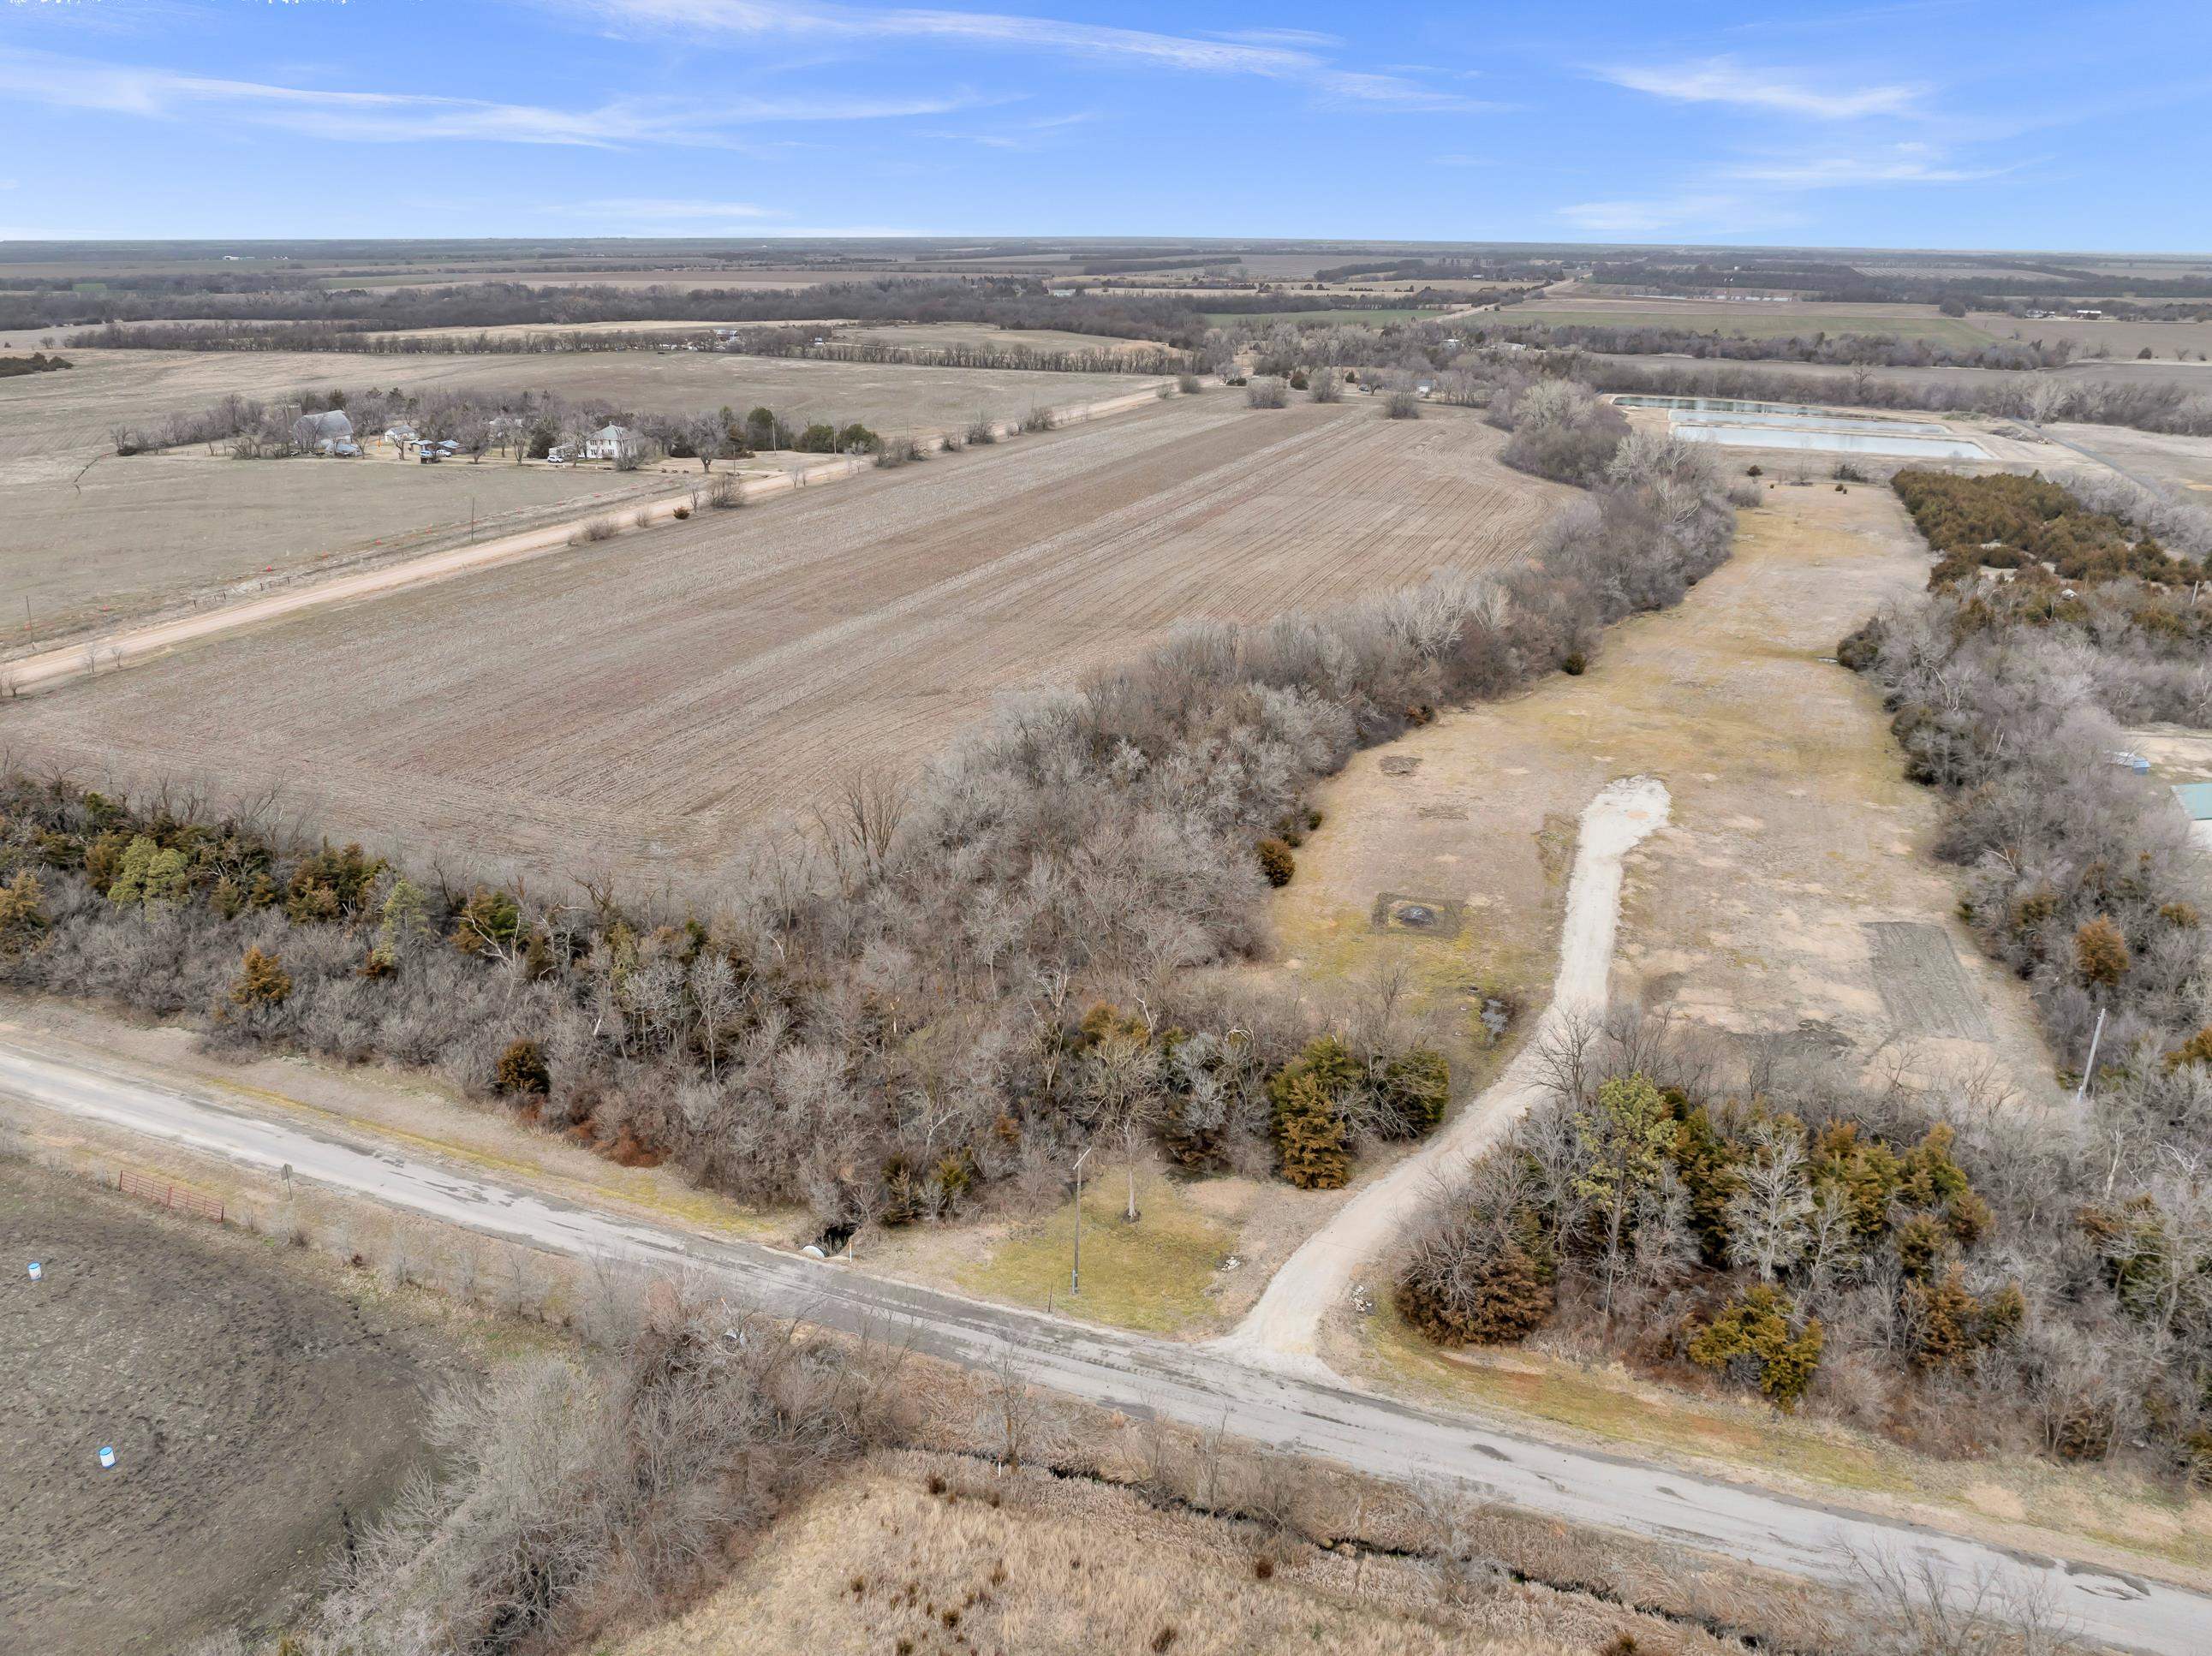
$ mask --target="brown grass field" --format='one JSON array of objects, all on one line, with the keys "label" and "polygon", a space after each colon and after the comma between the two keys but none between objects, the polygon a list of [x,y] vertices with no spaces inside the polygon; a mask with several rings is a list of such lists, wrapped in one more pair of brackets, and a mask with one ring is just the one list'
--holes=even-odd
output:
[{"label": "brown grass field", "polygon": [[1450,567],[1488,564],[1516,555],[1566,492],[1502,468],[1498,435],[1471,414],[1442,409],[1412,425],[1350,406],[1258,412],[1218,393],[785,498],[302,617],[0,710],[0,737],[19,754],[131,785],[161,777],[206,780],[222,794],[277,786],[334,834],[526,859],[549,874],[613,866],[632,875],[703,873],[729,852],[738,827],[805,809],[861,767],[908,767],[1004,694],[1131,656],[1184,617],[1259,618],[1297,607],[1325,608]]},{"label": "brown grass field", "polygon": [[[1972,313],[1967,320],[1995,339],[2072,343],[2081,355],[2133,361],[2142,349],[2151,349],[2153,361],[2178,361],[2185,351],[2192,362],[2212,352],[2212,322],[2079,319],[2069,317],[2028,319],[2002,313]],[[2212,373],[2208,373],[2205,388],[2212,391]]]},{"label": "brown grass field", "polygon": [[1126,376],[946,369],[641,352],[546,355],[369,355],[83,350],[69,372],[0,379],[0,653],[100,621],[134,616],[258,576],[386,549],[396,539],[419,549],[447,530],[465,535],[471,512],[486,529],[516,529],[642,486],[596,470],[561,472],[496,464],[426,467],[301,459],[243,463],[204,455],[116,457],[110,435],[116,425],[208,407],[228,393],[278,402],[307,387],[544,388],[574,399],[600,398],[643,412],[687,413],[768,403],[791,418],[858,419],[886,432],[963,425],[981,411],[1014,419],[1033,406],[1066,407],[1139,389],[1146,382]]},{"label": "brown grass field", "polygon": [[1583,1656],[1603,1651],[1713,1656],[1740,1646],[1649,1616],[1535,1585],[1498,1584],[1455,1596],[1425,1563],[1324,1550],[1235,1521],[1156,1508],[1121,1489],[1033,1471],[995,1474],[988,1463],[910,1452],[878,1454],[774,1525],[729,1584],[677,1619],[609,1648],[610,1656],[1243,1656],[1252,1652],[1328,1652],[1344,1656]]},{"label": "brown grass field", "polygon": [[1808,337],[1817,332],[1869,334],[1910,340],[1925,340],[1969,348],[1987,343],[1990,335],[1966,320],[1943,316],[1934,305],[1805,301],[1765,302],[1607,296],[1593,293],[1553,292],[1501,312],[1501,322],[1574,325],[1679,329],[1759,339]]},{"label": "brown grass field", "polygon": [[951,349],[1012,349],[1022,347],[1038,353],[1111,351],[1124,355],[1148,353],[1164,349],[1152,341],[1051,329],[1007,329],[992,324],[927,323],[841,326],[832,337],[839,343],[890,345],[921,352]]},{"label": "brown grass field", "polygon": [[[2112,426],[2058,422],[2046,428],[2053,435],[2084,446],[2136,476],[2172,489],[2191,491],[2200,506],[2212,505],[2205,497],[2212,494],[2212,438],[2154,434]],[[2058,452],[2043,468],[2055,472],[2077,466],[2080,458]],[[2208,375],[2208,389],[2212,389],[2212,375]]]}]

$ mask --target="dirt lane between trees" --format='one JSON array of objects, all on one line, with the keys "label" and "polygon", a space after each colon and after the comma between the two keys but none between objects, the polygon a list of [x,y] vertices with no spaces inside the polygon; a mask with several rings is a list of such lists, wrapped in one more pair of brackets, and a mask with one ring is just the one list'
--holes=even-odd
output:
[{"label": "dirt lane between trees", "polygon": [[1418,1219],[1440,1183],[1454,1179],[1541,1098],[1547,1040],[1572,1018],[1601,1016],[1607,1006],[1626,855],[1666,822],[1670,802],[1666,787],[1650,777],[1626,777],[1607,785],[1584,810],[1568,893],[1559,967],[1550,1003],[1504,1075],[1460,1111],[1429,1143],[1362,1189],[1285,1261],[1253,1309],[1219,1348],[1243,1360],[1340,1384],[1320,1354],[1325,1314],[1343,1304],[1354,1277]]}]

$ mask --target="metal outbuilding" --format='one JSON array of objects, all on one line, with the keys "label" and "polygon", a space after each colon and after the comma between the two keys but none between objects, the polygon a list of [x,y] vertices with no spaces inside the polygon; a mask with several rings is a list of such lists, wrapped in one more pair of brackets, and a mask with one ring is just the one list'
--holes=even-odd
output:
[{"label": "metal outbuilding", "polygon": [[349,446],[353,443],[354,429],[348,416],[339,410],[303,415],[294,422],[293,436],[295,446],[307,452],[334,453],[341,444]]}]

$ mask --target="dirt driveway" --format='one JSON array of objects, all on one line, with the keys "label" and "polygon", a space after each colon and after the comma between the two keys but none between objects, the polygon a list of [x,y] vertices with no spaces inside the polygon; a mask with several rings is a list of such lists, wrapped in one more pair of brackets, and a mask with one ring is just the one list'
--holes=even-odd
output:
[{"label": "dirt driveway", "polygon": [[[1983,960],[1955,917],[1954,879],[1929,854],[1939,806],[1934,794],[1906,782],[1876,695],[1826,657],[1866,615],[1923,585],[1929,560],[1887,489],[1823,486],[1770,489],[1765,507],[1743,513],[1735,556],[1674,610],[1629,622],[1607,635],[1585,676],[1552,678],[1519,699],[1462,712],[1357,759],[1324,792],[1327,822],[1301,852],[1298,877],[1276,900],[1286,974],[1318,994],[1400,960],[1429,999],[1453,1005],[1483,990],[1540,1001],[1551,971],[1573,815],[1603,783],[1626,773],[1655,775],[1673,794],[1673,819],[1629,858],[1613,992],[1718,1032],[1741,1049],[1756,1039],[1880,1067],[1901,1058],[1927,1076],[1995,1073],[2021,1095],[2054,1101],[2053,1067],[2021,986]],[[1446,921],[1419,931],[1395,921],[1408,901]]]},{"label": "dirt driveway", "polygon": [[[0,1159],[0,1388],[8,1397],[9,1425],[0,1441],[0,1650],[49,1656],[156,1656],[228,1625],[264,1626],[319,1580],[326,1562],[419,1459],[426,1391],[453,1358],[387,1307],[331,1293],[305,1275],[306,1259],[208,1222],[174,1216],[21,1162]],[[95,1459],[101,1445],[116,1448],[116,1467],[103,1471]],[[45,1274],[33,1283],[25,1267],[35,1259]]]}]

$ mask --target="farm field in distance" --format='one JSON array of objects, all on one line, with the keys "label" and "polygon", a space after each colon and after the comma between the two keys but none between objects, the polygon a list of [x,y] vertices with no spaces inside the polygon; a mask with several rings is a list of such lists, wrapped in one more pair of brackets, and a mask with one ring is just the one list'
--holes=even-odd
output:
[{"label": "farm field in distance", "polygon": [[[2191,491],[2200,498],[2212,493],[2212,438],[2148,433],[2122,427],[2057,422],[2045,428],[2052,436],[2081,446],[2134,476],[2168,488]],[[2054,456],[2047,470],[2078,468],[2088,464],[2078,456],[2063,453]]]},{"label": "farm field in distance", "polygon": [[927,323],[839,327],[831,337],[836,343],[894,345],[919,351],[958,349],[1009,349],[1023,346],[1036,353],[1111,351],[1125,354],[1152,353],[1166,349],[1155,341],[1049,329],[1012,329],[990,324]]},{"label": "farm field in distance", "polygon": [[[2110,358],[2132,360],[2147,347],[2154,360],[2175,361],[2185,350],[2193,360],[2212,351],[2212,322],[2086,319],[2062,316],[2031,319],[2002,313],[1969,312],[1968,320],[1995,338],[2071,342],[2082,356],[2094,351]],[[2208,369],[2205,387],[2212,391],[2212,369]]]},{"label": "farm field in distance", "polygon": [[473,508],[479,524],[501,529],[595,509],[599,496],[672,487],[667,480],[483,463],[434,467],[301,458],[243,462],[197,452],[117,457],[111,435],[115,426],[207,407],[230,393],[275,403],[309,388],[545,389],[577,402],[594,398],[643,413],[686,414],[767,403],[796,425],[811,419],[858,420],[891,434],[963,426],[981,414],[1016,419],[1032,407],[1066,408],[1140,390],[1149,382],[1134,376],[958,369],[653,352],[446,355],[80,350],[68,372],[0,379],[0,634],[15,651],[96,621],[122,619],[274,569],[281,573],[404,538],[413,547],[441,528],[465,535]]},{"label": "farm field in distance", "polygon": [[1364,406],[1255,411],[1219,393],[851,482],[299,618],[9,708],[7,738],[19,752],[125,785],[163,776],[205,779],[226,797],[275,786],[335,834],[520,859],[550,875],[613,867],[630,875],[698,876],[731,853],[734,828],[805,810],[862,767],[909,767],[1005,692],[1070,678],[1091,665],[1127,659],[1187,616],[1254,619],[1297,608],[1323,609],[1419,579],[1438,567],[1473,567],[1516,555],[1569,490],[1508,470],[1495,458],[1503,438],[1470,412],[1436,409],[1419,423],[1384,422]]},{"label": "farm field in distance", "polygon": [[1601,326],[1686,330],[1761,339],[1856,333],[1939,343],[1968,348],[1989,343],[1992,334],[1966,320],[1943,315],[1932,305],[1790,301],[1711,300],[1637,297],[1611,298],[1590,294],[1553,293],[1501,311],[1501,320],[1556,326]]},{"label": "farm field in distance", "polygon": [[1382,325],[1425,317],[1441,319],[1447,312],[1421,310],[1412,306],[1358,308],[1355,307],[1271,312],[1202,312],[1209,325],[1223,326],[1242,323],[1257,325],[1273,322]]}]

